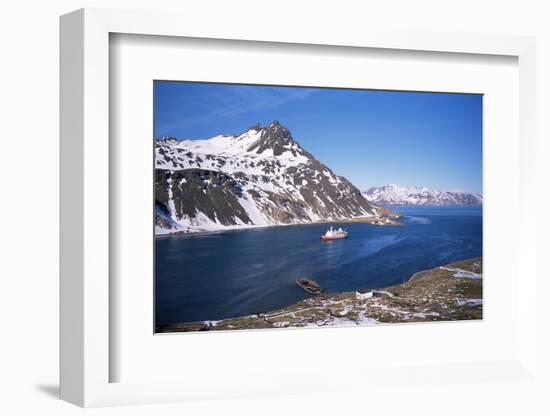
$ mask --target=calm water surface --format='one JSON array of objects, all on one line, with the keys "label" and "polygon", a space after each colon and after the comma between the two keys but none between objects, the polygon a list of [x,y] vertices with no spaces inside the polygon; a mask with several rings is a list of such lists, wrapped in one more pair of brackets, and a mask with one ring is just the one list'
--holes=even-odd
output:
[{"label": "calm water surface", "polygon": [[326,292],[350,291],[361,288],[378,288],[402,282],[418,271],[455,261],[482,255],[482,210],[478,207],[391,207],[405,216],[400,227],[382,227],[365,224],[345,224],[350,236],[344,240],[323,243],[319,238],[327,229],[327,224],[275,227],[208,234],[165,237],[156,239],[156,324],[214,320],[267,311],[289,305],[310,296],[294,284],[297,277],[310,277],[319,282]]}]

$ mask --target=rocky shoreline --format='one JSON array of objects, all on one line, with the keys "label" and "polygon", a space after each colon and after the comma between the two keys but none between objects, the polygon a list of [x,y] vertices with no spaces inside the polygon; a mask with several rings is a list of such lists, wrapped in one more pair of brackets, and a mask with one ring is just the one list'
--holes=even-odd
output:
[{"label": "rocky shoreline", "polygon": [[205,234],[248,230],[262,228],[296,226],[318,224],[338,224],[363,223],[380,226],[398,226],[403,225],[398,220],[402,218],[402,215],[388,211],[388,214],[379,216],[363,217],[359,217],[347,219],[325,220],[307,223],[294,223],[284,224],[262,225],[248,225],[221,227],[219,229],[211,230],[168,230],[167,232],[156,234],[155,238],[174,236]]},{"label": "rocky shoreline", "polygon": [[295,327],[317,327],[332,326],[439,321],[478,320],[483,319],[482,272],[482,257],[455,262],[414,274],[407,282],[377,290],[361,290],[353,292],[332,293],[312,297],[281,309],[264,313],[220,320],[166,325],[157,327],[155,331],[160,333],[241,329],[242,330]]}]

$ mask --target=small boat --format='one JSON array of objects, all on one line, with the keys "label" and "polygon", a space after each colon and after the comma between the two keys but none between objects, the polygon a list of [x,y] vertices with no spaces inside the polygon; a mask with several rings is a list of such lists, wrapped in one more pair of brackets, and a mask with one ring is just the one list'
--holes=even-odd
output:
[{"label": "small boat", "polygon": [[334,230],[332,226],[325,232],[326,233],[320,237],[324,241],[343,239],[347,238],[348,234],[346,231],[341,228],[335,229]]},{"label": "small boat", "polygon": [[306,291],[307,292],[314,295],[319,295],[321,294],[323,290],[318,283],[313,280],[304,278],[300,278],[296,280],[296,284]]}]

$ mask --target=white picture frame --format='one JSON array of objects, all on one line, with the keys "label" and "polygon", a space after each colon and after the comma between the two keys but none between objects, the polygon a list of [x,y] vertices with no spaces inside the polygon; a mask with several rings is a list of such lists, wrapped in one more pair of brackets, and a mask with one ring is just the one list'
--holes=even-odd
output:
[{"label": "white picture frame", "polygon": [[[243,397],[274,393],[273,386],[281,386],[274,394],[333,391],[333,387],[315,381],[316,374],[302,374],[289,381],[286,373],[270,374],[270,385],[250,381],[228,386],[195,377],[175,381],[113,382],[110,367],[119,358],[111,347],[110,312],[115,307],[109,293],[114,290],[109,279],[112,263],[110,256],[110,172],[113,168],[109,155],[109,107],[110,89],[109,66],[110,34],[121,34],[261,42],[276,42],[282,44],[329,45],[335,47],[371,48],[389,50],[426,51],[443,54],[500,55],[517,58],[519,70],[519,184],[518,201],[520,212],[527,212],[534,203],[535,166],[535,42],[533,38],[503,35],[384,31],[376,29],[352,30],[329,34],[322,28],[311,24],[307,31],[291,27],[283,31],[268,21],[258,29],[243,29],[242,33],[235,30],[235,22],[208,24],[204,21],[174,14],[100,9],[83,9],[61,17],[61,340],[61,398],[83,407],[175,401],[221,397]],[[534,296],[536,284],[536,216],[522,214],[519,220],[517,266],[523,273],[518,289],[516,318],[520,321],[517,351],[506,360],[461,363],[443,362],[437,365],[418,363],[415,377],[423,383],[447,378],[466,380],[473,374],[483,373],[482,379],[497,380],[501,378],[519,381],[536,377],[536,305]],[[350,377],[359,380],[358,388],[375,380],[409,379],[410,370],[396,368],[369,369],[369,377],[358,376],[360,369],[331,369],[331,377]],[[333,330],[330,336],[338,337]]]}]

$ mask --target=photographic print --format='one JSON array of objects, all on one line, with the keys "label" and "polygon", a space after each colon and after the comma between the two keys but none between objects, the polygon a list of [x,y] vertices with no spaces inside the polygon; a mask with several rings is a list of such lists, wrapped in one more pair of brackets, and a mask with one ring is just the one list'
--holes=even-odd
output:
[{"label": "photographic print", "polygon": [[178,332],[348,326],[483,319],[482,273],[483,174],[482,157],[482,94],[465,94],[164,81],[154,81],[155,332]]}]

